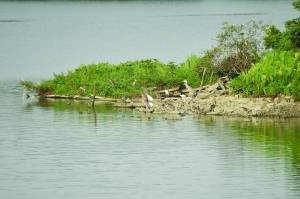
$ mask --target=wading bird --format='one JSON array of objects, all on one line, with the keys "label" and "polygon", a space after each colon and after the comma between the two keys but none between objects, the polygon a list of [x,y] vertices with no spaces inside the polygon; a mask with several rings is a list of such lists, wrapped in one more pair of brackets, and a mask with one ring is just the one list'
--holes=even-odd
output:
[{"label": "wading bird", "polygon": [[197,92],[195,92],[193,88],[190,86],[188,84],[187,80],[184,80],[183,83],[184,87],[189,91],[189,95],[187,96],[192,97],[196,97],[197,96]]},{"label": "wading bird", "polygon": [[153,107],[153,101],[154,101],[153,97],[151,97],[148,93],[147,95],[147,90],[144,88],[142,88],[142,97],[147,109],[149,110],[150,109]]}]

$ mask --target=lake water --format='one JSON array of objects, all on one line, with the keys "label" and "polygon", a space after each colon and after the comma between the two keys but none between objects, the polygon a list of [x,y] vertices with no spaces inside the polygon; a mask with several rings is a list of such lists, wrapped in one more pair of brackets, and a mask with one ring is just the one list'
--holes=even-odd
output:
[{"label": "lake water", "polygon": [[182,61],[190,53],[199,53],[214,43],[213,39],[223,21],[238,23],[253,19],[275,24],[282,27],[285,20],[298,16],[288,1],[246,0],[242,1],[232,0],[201,0],[197,1],[139,1],[87,2],[0,2],[0,195],[0,199],[38,199],[42,198],[87,199],[159,198],[182,199],[211,198],[215,199],[234,198],[283,199],[281,198],[300,199],[300,119],[281,120],[277,119],[245,119],[218,117],[144,115],[130,110],[118,109],[103,105],[91,109],[85,104],[57,101],[22,101],[22,90],[17,81],[22,77],[39,79],[50,77],[53,72],[63,72],[80,64],[102,61],[118,62],[127,60],[153,57],[168,61]]},{"label": "lake water", "polygon": [[298,199],[300,195],[300,119],[281,120],[261,119],[243,119],[205,116],[200,117],[192,116],[181,117],[177,116],[149,116],[128,110],[117,109],[107,106],[97,106],[95,110],[90,109],[87,105],[73,102],[67,103],[59,101],[22,103],[22,91],[16,82],[0,82],[0,198],[19,199],[61,198],[68,199],[90,199],[97,198],[118,199],[129,198],[133,199],[148,198],[194,198],[212,198],[216,199],[231,198],[283,199],[281,198]]}]

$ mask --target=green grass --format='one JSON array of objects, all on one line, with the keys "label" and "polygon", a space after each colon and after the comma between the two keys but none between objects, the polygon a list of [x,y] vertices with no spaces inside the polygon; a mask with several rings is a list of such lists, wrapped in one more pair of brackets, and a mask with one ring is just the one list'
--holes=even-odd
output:
[{"label": "green grass", "polygon": [[235,93],[241,93],[247,96],[275,96],[281,94],[291,96],[298,100],[300,99],[300,53],[293,52],[289,51],[275,51],[267,54],[262,61],[255,65],[246,73],[241,74],[240,76],[234,79],[230,82],[230,86]]},{"label": "green grass", "polygon": [[[30,83],[26,82],[25,83],[38,91],[41,95],[46,94],[68,95],[72,96],[75,95],[88,96],[92,95],[94,82],[96,86],[96,95],[111,97],[119,97],[126,96],[130,97],[140,95],[141,91],[141,87],[156,87],[156,89],[161,89],[179,86],[185,78],[192,87],[196,87],[200,86],[202,79],[202,73],[199,73],[198,66],[201,58],[194,55],[188,57],[185,63],[180,64],[176,64],[172,62],[165,64],[155,59],[135,61],[129,61],[124,63],[116,64],[103,63],[86,65],[82,65],[76,69],[63,74],[55,74],[53,79],[44,81],[37,85],[32,86]],[[210,74],[206,74],[203,80],[203,84],[207,84],[211,79]],[[136,81],[135,85],[132,84]]]}]

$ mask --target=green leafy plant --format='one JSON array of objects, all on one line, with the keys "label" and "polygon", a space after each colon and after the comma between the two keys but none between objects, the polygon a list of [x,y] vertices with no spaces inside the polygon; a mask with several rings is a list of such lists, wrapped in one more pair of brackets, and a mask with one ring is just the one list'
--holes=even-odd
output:
[{"label": "green leafy plant", "polygon": [[273,25],[266,27],[266,36],[264,39],[264,43],[266,47],[270,49],[271,48],[277,50],[287,51],[293,49],[293,45],[292,41],[291,36],[288,32],[281,32],[278,28]]},{"label": "green leafy plant", "polygon": [[241,93],[247,96],[275,96],[279,94],[287,95],[292,96],[299,100],[300,98],[300,54],[295,52],[287,51],[275,51],[267,54],[262,61],[258,63],[247,72],[244,73],[230,82],[230,86],[232,90],[236,93]]}]

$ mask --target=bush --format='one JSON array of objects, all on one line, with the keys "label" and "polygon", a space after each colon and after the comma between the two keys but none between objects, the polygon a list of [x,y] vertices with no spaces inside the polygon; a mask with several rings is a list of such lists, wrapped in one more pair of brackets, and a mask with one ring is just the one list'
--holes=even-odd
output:
[{"label": "bush", "polygon": [[267,54],[261,62],[257,64],[253,67],[246,73],[244,73],[230,82],[230,86],[232,90],[236,93],[241,93],[247,96],[275,96],[279,94],[294,96],[298,101],[300,98],[300,85],[299,87],[300,79],[300,53],[297,53],[289,51],[279,51],[277,52],[271,52]]},{"label": "bush", "polygon": [[286,30],[286,34],[290,35],[290,38],[291,42],[293,45],[292,47],[296,50],[300,48],[300,18],[298,18],[290,20],[285,23]]},{"label": "bush", "polygon": [[[265,44],[266,48],[270,48],[276,50],[299,50],[300,46],[300,18],[290,20],[286,21],[285,25],[285,29],[284,31],[280,31],[279,29],[274,26],[269,26],[266,30]],[[300,10],[300,0],[293,0],[293,5],[295,9]]]},{"label": "bush", "polygon": [[291,36],[288,32],[282,32],[277,28],[275,26],[271,25],[266,28],[266,36],[264,39],[264,43],[266,47],[266,48],[271,49],[269,48],[282,51],[287,51],[293,49],[293,45],[292,41]]},{"label": "bush", "polygon": [[227,23],[223,24],[222,31],[217,36],[217,46],[211,50],[206,52],[203,58],[203,62],[200,63],[200,67],[205,67],[214,68],[219,77],[226,76],[233,77],[237,76],[243,72],[249,70],[252,65],[253,64],[259,61],[264,51],[264,47],[263,42],[265,26],[261,23],[257,23],[253,21],[247,22],[249,23],[239,25],[235,25]]}]

